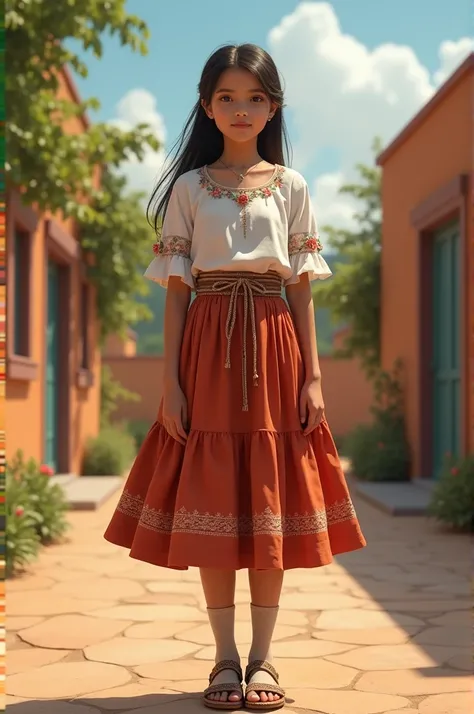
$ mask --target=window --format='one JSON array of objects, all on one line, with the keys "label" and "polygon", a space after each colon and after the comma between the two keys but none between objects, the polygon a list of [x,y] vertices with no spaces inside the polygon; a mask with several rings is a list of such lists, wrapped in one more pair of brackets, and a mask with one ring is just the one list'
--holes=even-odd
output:
[{"label": "window", "polygon": [[82,283],[81,288],[80,300],[81,302],[81,345],[80,368],[84,370],[89,370],[89,316],[89,287],[86,283]]},{"label": "window", "polygon": [[13,330],[13,351],[16,356],[29,357],[30,351],[29,339],[30,315],[30,235],[26,232],[16,228],[14,234],[14,274],[13,278],[14,288],[14,304],[13,315],[14,319]]},{"label": "window", "polygon": [[35,293],[35,278],[32,267],[34,242],[38,226],[38,216],[32,208],[24,205],[19,194],[11,190],[7,194],[7,208],[9,220],[6,232],[7,266],[7,314],[6,319],[7,337],[6,341],[7,363],[7,379],[29,382],[38,378],[38,364],[33,361],[34,348],[32,330],[33,311],[32,304]]}]

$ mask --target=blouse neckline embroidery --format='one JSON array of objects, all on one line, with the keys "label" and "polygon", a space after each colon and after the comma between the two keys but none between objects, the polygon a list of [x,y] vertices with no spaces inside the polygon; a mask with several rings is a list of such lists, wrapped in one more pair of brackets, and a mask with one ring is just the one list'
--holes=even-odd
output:
[{"label": "blouse neckline embroidery", "polygon": [[286,168],[277,164],[276,164],[271,178],[265,183],[255,187],[247,187],[243,188],[226,186],[216,181],[210,176],[207,164],[200,168],[198,172],[201,179],[201,184],[203,179],[210,184],[223,191],[232,193],[239,192],[249,192],[260,191],[266,188],[271,188],[273,184],[279,181],[281,186],[281,178]]},{"label": "blouse neckline embroidery", "polygon": [[282,186],[282,178],[286,168],[277,164],[274,173],[271,179],[266,183],[258,187],[248,188],[232,188],[221,185],[214,181],[209,175],[206,166],[201,167],[198,171],[199,181],[200,186],[207,191],[208,195],[214,198],[228,198],[237,204],[241,209],[240,214],[244,238],[247,237],[248,214],[247,209],[250,204],[254,199],[259,198],[268,199],[276,190]]}]

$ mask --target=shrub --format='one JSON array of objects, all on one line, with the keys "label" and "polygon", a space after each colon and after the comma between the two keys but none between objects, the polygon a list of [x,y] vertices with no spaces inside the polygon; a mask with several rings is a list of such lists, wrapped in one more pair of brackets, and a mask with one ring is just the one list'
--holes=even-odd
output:
[{"label": "shrub", "polygon": [[474,526],[474,454],[457,461],[452,455],[447,455],[443,471],[434,489],[428,513],[437,520],[446,524],[455,530],[464,531],[472,530]]},{"label": "shrub", "polygon": [[345,437],[338,434],[332,434],[332,437],[337,450],[340,455],[344,452],[343,451],[345,444]]},{"label": "shrub", "polygon": [[6,478],[6,506],[5,513],[6,517],[5,534],[5,570],[7,578],[22,569],[37,557],[40,545],[40,539],[37,532],[35,520],[31,511],[25,484],[7,469]]},{"label": "shrub", "polygon": [[23,454],[20,450],[7,465],[6,472],[6,570],[10,575],[36,557],[40,543],[45,545],[59,540],[68,528],[66,513],[68,507],[63,491],[59,485],[51,483],[52,469],[46,465],[40,465],[32,459],[25,463]]},{"label": "shrub", "polygon": [[136,447],[137,451],[141,446],[150,429],[150,425],[148,421],[142,420],[136,420],[127,423],[127,430],[134,439]]},{"label": "shrub", "polygon": [[91,438],[87,441],[83,458],[82,469],[82,474],[85,475],[95,476],[122,475],[126,469],[130,466],[135,454],[135,443],[133,437],[123,429],[109,426],[103,429],[96,438]]},{"label": "shrub", "polygon": [[366,481],[403,481],[409,479],[410,457],[405,437],[403,421],[387,422],[375,422],[370,425],[360,425],[348,436],[344,444],[344,451],[351,461],[352,470],[358,479]]},{"label": "shrub", "polygon": [[371,410],[373,417],[372,423],[357,426],[344,442],[344,452],[351,461],[352,470],[357,478],[367,481],[404,481],[409,479],[411,458],[408,442],[406,437],[403,407],[403,393],[401,385],[401,364],[397,362],[392,373],[380,371],[374,379],[374,388],[375,402]]},{"label": "shrub", "polygon": [[28,496],[29,508],[35,523],[35,528],[42,544],[47,544],[59,540],[68,528],[66,513],[68,508],[63,489],[57,484],[50,483],[54,472],[48,465],[39,465],[32,459],[25,463],[22,452],[18,452],[7,468],[10,472],[14,481],[20,481],[25,486]]}]

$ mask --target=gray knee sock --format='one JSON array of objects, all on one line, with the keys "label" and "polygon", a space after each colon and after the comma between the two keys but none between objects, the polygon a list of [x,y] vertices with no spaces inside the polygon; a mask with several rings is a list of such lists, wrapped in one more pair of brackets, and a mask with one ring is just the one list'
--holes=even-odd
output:
[{"label": "gray knee sock", "polygon": [[223,660],[231,660],[238,661],[240,660],[235,640],[235,606],[223,608],[207,608],[209,620],[214,636],[216,644],[216,662]]},{"label": "gray knee sock", "polygon": [[275,626],[279,610],[279,607],[262,607],[251,604],[252,629],[253,633],[251,648],[249,654],[249,662],[256,660],[263,660],[272,661],[271,644]]}]

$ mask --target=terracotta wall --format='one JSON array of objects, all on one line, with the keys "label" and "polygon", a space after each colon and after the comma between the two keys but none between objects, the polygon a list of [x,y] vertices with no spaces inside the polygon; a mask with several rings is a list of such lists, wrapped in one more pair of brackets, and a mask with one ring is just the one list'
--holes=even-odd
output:
[{"label": "terracotta wall", "polygon": [[[32,361],[37,364],[37,374],[33,380],[18,380],[7,377],[6,388],[6,400],[7,460],[19,449],[23,449],[26,456],[43,462],[44,456],[45,369],[45,334],[47,283],[46,265],[46,219],[42,217],[32,238],[32,288],[30,332]],[[67,357],[69,369],[69,415],[61,414],[60,419],[69,419],[70,456],[69,471],[79,473],[84,443],[87,437],[98,433],[99,423],[100,375],[101,356],[98,344],[98,326],[95,316],[95,294],[91,292],[89,334],[90,356],[90,370],[93,381],[92,386],[77,387],[81,345],[80,322],[80,294],[81,284],[80,263],[74,263],[71,268],[71,294],[70,351]],[[15,215],[9,212],[7,222],[7,239],[12,245],[12,232],[15,222]]]},{"label": "terracotta wall", "polygon": [[[414,452],[413,476],[420,476],[420,409],[419,388],[422,367],[419,357],[419,337],[423,319],[418,310],[419,296],[420,257],[418,234],[411,221],[411,211],[438,189],[444,186],[461,174],[471,174],[473,167],[473,128],[472,121],[473,99],[473,71],[467,71],[462,77],[406,136],[382,157],[383,173],[383,225],[381,330],[383,366],[389,369],[397,358],[402,358],[406,368],[406,394],[408,435]],[[471,350],[467,380],[469,387],[470,400],[466,409],[470,419],[469,433],[470,445],[474,449],[474,329],[474,264],[472,190],[471,184],[467,223],[469,234],[468,242],[471,259],[470,272],[470,338]],[[468,320],[460,328],[467,334]],[[467,264],[468,254],[463,259]]]},{"label": "terracotta wall", "polygon": [[112,357],[116,357],[120,356],[131,357],[135,356],[137,351],[137,339],[136,335],[132,330],[128,330],[125,338],[114,334],[107,336],[104,347],[103,352],[104,355]]},{"label": "terracotta wall", "polygon": [[[370,420],[369,408],[372,401],[372,391],[357,363],[351,360],[336,360],[332,358],[321,358],[323,386],[327,415],[332,431],[336,436],[342,436],[346,434],[358,424]],[[152,423],[155,419],[162,393],[162,385],[164,361],[162,357],[142,355],[131,358],[124,356],[103,357],[103,363],[109,365],[115,378],[125,387],[140,396],[140,401],[135,403],[123,403],[113,417],[117,420],[142,420]]]},{"label": "terracotta wall", "polygon": [[[31,380],[9,378],[7,369],[6,400],[7,460],[21,447],[27,457],[32,457],[40,461],[44,459],[45,360],[46,351],[45,336],[47,292],[47,275],[46,270],[48,251],[47,220],[53,218],[57,227],[65,234],[76,239],[76,230],[72,220],[63,218],[60,214],[43,214],[38,217],[37,227],[32,235],[31,250],[30,340],[31,360],[37,364],[37,375]],[[85,383],[79,374],[81,342],[80,306],[81,284],[84,267],[80,251],[78,257],[71,265],[71,291],[69,335],[70,349],[68,354],[64,356],[68,367],[69,410],[67,414],[60,414],[60,420],[69,420],[69,471],[79,473],[84,443],[88,436],[98,434],[99,425],[100,375],[101,355],[98,343],[99,326],[96,318],[94,289],[90,287],[89,304],[89,375]],[[17,204],[10,193],[7,214],[7,239],[8,269],[13,270],[13,233],[19,212]],[[70,133],[82,133],[87,123],[84,118],[71,118],[65,129]],[[66,75],[61,77],[60,95],[77,100],[77,96]],[[7,302],[7,321],[11,324],[13,297],[10,290]],[[11,344],[13,335],[10,328],[9,339]],[[94,180],[100,180],[97,173]],[[94,382],[87,386],[87,380]]]}]

